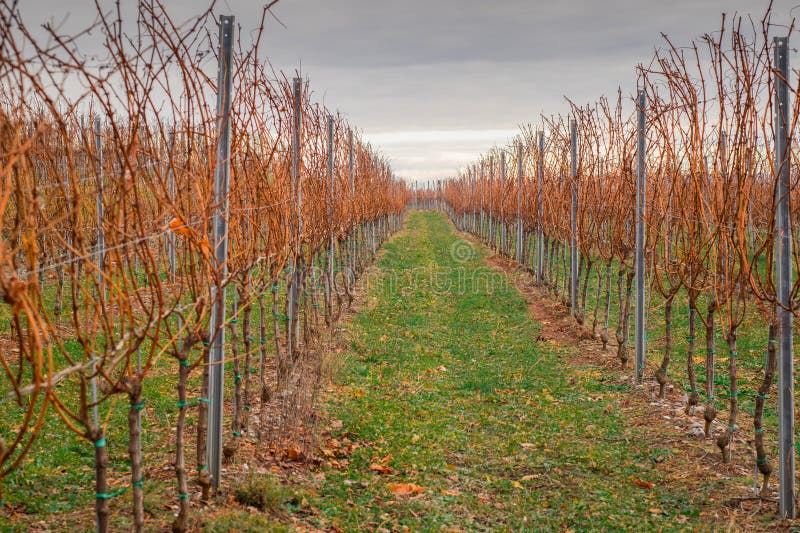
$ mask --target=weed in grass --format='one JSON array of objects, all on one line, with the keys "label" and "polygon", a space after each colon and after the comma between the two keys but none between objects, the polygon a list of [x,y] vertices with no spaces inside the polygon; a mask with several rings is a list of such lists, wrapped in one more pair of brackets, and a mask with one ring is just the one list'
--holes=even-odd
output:
[{"label": "weed in grass", "polygon": [[259,475],[251,474],[240,484],[233,488],[234,499],[239,503],[245,506],[253,507],[261,511],[272,513],[279,511],[285,504],[296,499],[292,491],[283,485],[275,476],[269,475]]}]

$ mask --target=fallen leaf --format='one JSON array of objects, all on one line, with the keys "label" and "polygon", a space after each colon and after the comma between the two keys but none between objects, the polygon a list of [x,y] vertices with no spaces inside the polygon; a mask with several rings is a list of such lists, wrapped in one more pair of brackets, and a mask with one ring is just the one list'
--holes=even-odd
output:
[{"label": "fallen leaf", "polygon": [[302,459],[303,455],[303,451],[293,447],[283,449],[283,456],[290,461],[298,461]]},{"label": "fallen leaf", "polygon": [[372,471],[378,472],[383,474],[387,474],[392,472],[393,470],[392,468],[383,464],[375,463],[371,463],[369,469]]},{"label": "fallen leaf", "polygon": [[396,484],[389,484],[387,487],[393,494],[401,496],[419,494],[426,492],[424,488],[418,485],[410,483],[398,483]]},{"label": "fallen leaf", "polygon": [[640,478],[633,478],[633,484],[639,487],[644,488],[651,489],[656,485],[652,482],[648,481],[639,479]]}]

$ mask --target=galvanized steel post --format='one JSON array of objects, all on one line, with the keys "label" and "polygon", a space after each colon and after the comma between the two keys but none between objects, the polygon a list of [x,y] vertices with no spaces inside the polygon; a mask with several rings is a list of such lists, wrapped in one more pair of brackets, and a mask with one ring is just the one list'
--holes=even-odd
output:
[{"label": "galvanized steel post", "polygon": [[544,214],[543,203],[543,196],[544,166],[543,162],[544,154],[544,131],[538,131],[537,175],[538,180],[537,195],[537,279],[539,283],[543,283],[544,273],[544,250],[545,242],[543,230],[543,218]]},{"label": "galvanized steel post", "polygon": [[779,454],[779,496],[780,512],[783,517],[793,519],[796,514],[794,487],[795,480],[794,433],[794,406],[792,316],[792,261],[791,216],[789,201],[791,153],[788,142],[788,130],[790,126],[789,87],[788,37],[775,37],[774,42],[775,86],[775,166],[778,172],[776,193],[778,202],[776,226],[777,270],[777,308],[779,353],[778,374]]},{"label": "galvanized steel post", "polygon": [[219,28],[219,48],[217,110],[217,148],[214,190],[216,207],[213,218],[213,246],[217,268],[215,284],[212,288],[212,308],[210,322],[211,343],[208,354],[209,378],[209,395],[207,443],[207,463],[215,490],[219,485],[222,460],[222,431],[224,384],[224,353],[226,310],[226,290],[228,239],[227,219],[228,215],[229,189],[231,111],[232,91],[232,48],[234,29],[234,16],[221,16]]},{"label": "galvanized steel post", "polygon": [[637,118],[638,128],[637,159],[636,194],[635,262],[636,292],[635,347],[636,381],[641,383],[645,362],[646,339],[645,320],[645,253],[644,249],[645,239],[646,187],[646,96],[645,90],[639,90],[637,101]]},{"label": "galvanized steel post", "polygon": [[523,167],[523,143],[520,141],[517,148],[517,175],[518,179],[517,194],[517,218],[516,241],[516,263],[523,264],[523,245],[524,241],[523,237],[522,208]]},{"label": "galvanized steel post", "polygon": [[577,124],[574,118],[570,122],[570,185],[571,189],[570,244],[570,305],[573,316],[577,313],[578,271],[578,259],[577,224],[578,194],[577,193]]}]

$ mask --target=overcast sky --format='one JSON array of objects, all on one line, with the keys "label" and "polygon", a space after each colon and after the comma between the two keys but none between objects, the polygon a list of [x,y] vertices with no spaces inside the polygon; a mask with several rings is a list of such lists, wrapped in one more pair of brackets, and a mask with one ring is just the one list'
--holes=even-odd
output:
[{"label": "overcast sky", "polygon": [[[272,10],[281,23],[269,18],[264,50],[276,68],[291,71],[301,66],[317,99],[344,113],[391,162],[398,176],[413,180],[448,177],[495,144],[503,144],[513,136],[520,124],[539,123],[539,115],[566,112],[565,95],[577,103],[594,102],[600,95],[614,95],[619,86],[626,95],[635,92],[637,63],[649,61],[664,32],[677,44],[687,44],[694,38],[719,29],[721,13],[750,13],[759,20],[768,3],[760,0],[493,0],[281,0]],[[86,13],[93,0],[22,0],[19,5],[28,20]],[[220,0],[218,14],[234,14],[241,25],[243,38],[259,23],[262,3],[254,0]],[[793,15],[800,14],[800,0],[775,0],[772,22],[788,25]],[[178,19],[195,15],[201,0],[164,0]]]}]

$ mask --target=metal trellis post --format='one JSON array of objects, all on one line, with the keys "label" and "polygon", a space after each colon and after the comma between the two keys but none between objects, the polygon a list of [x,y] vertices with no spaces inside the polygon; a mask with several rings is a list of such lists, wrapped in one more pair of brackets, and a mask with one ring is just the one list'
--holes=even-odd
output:
[{"label": "metal trellis post", "polygon": [[517,218],[516,241],[516,262],[521,265],[523,262],[523,242],[522,203],[523,171],[523,145],[521,141],[517,148],[517,175],[518,179],[517,198]]},{"label": "metal trellis post", "polygon": [[577,311],[578,267],[577,218],[578,203],[577,186],[577,124],[575,119],[570,120],[570,178],[571,196],[570,235],[571,240],[570,247],[570,301],[571,311],[574,317]]},{"label": "metal trellis post", "polygon": [[228,228],[227,224],[228,210],[230,156],[230,125],[232,93],[232,48],[234,29],[234,16],[221,16],[219,31],[219,52],[217,110],[217,147],[214,189],[216,207],[213,218],[213,248],[215,252],[217,272],[215,284],[212,288],[212,300],[213,304],[210,321],[211,340],[208,358],[209,372],[209,396],[207,446],[207,462],[214,489],[219,486],[222,457],[221,453],[224,386],[224,353],[226,309],[226,286],[224,281],[227,276]]},{"label": "metal trellis post", "polygon": [[795,519],[796,512],[794,496],[795,470],[794,445],[794,402],[791,292],[792,288],[792,257],[791,224],[789,200],[790,154],[788,140],[788,129],[790,125],[788,80],[789,76],[788,37],[775,37],[774,43],[775,83],[775,161],[778,171],[777,196],[778,204],[776,225],[777,249],[777,307],[779,355],[778,372],[779,453],[780,511],[784,518]]},{"label": "metal trellis post", "polygon": [[501,151],[500,164],[500,178],[501,182],[500,187],[500,203],[499,207],[500,221],[500,256],[507,252],[507,226],[505,218],[504,203],[505,197],[506,175],[506,162],[505,151]]},{"label": "metal trellis post", "polygon": [[539,283],[543,283],[544,269],[544,247],[543,218],[544,214],[543,203],[543,195],[544,167],[543,159],[544,155],[544,132],[539,130],[538,135],[537,173],[538,182],[537,193],[537,231],[538,235],[537,246],[537,279]]},{"label": "metal trellis post", "polygon": [[636,203],[635,253],[636,299],[635,338],[636,381],[641,383],[645,362],[646,339],[645,322],[645,258],[644,253],[645,233],[646,195],[646,103],[646,95],[644,90],[638,91],[637,106],[638,137],[637,150]]}]

